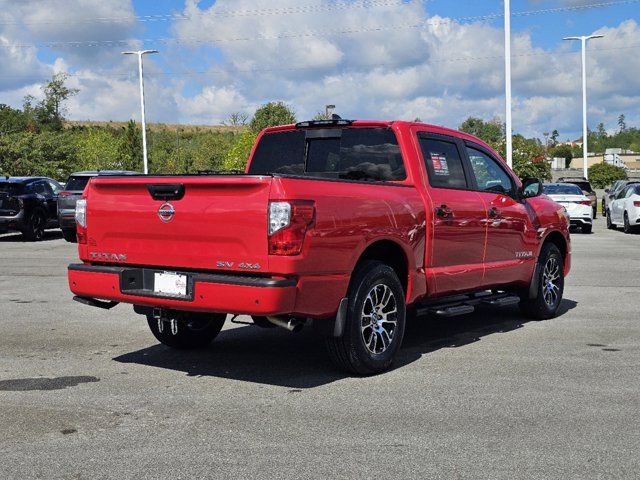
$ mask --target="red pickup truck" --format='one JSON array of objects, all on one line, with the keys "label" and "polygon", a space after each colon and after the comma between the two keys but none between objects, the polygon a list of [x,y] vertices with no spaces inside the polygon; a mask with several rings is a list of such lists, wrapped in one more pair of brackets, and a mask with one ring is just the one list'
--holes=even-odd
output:
[{"label": "red pickup truck", "polygon": [[145,315],[156,339],[174,348],[204,347],[219,333],[228,314],[248,314],[259,327],[279,326],[293,331],[310,324],[324,334],[331,358],[342,368],[356,374],[372,374],[388,369],[402,342],[407,315],[452,316],[469,313],[479,304],[502,306],[518,303],[526,316],[542,319],[554,317],[562,299],[564,279],[570,268],[569,223],[564,209],[543,195],[539,179],[519,180],[489,145],[465,133],[415,122],[328,120],[268,128],[259,135],[244,174],[98,177],[90,181],[76,210],[80,263],[68,266],[68,281],[77,301],[106,309],[120,302],[133,304],[135,312]]}]

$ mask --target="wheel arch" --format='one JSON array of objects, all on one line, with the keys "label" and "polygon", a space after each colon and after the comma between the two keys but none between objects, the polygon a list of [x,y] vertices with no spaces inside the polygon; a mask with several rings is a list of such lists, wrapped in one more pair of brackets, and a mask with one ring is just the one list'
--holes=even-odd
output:
[{"label": "wheel arch", "polygon": [[407,296],[408,291],[411,287],[410,276],[410,258],[405,249],[400,242],[390,239],[377,239],[366,246],[357,258],[354,264],[353,271],[356,271],[360,265],[369,260],[374,260],[382,262],[392,268],[398,277]]},{"label": "wheel arch", "polygon": [[540,252],[545,243],[551,243],[555,245],[560,251],[563,257],[563,260],[566,264],[567,257],[569,253],[568,248],[568,244],[566,239],[564,235],[559,231],[556,230],[551,232],[546,236],[541,244]]}]

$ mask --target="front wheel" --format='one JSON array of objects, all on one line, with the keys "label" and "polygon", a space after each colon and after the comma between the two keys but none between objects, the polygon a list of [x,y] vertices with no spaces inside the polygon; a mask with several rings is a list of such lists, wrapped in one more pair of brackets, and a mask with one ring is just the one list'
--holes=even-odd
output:
[{"label": "front wheel", "polygon": [[348,291],[349,301],[343,335],[339,337],[328,337],[327,342],[328,352],[333,362],[341,369],[357,375],[368,375],[380,373],[390,368],[394,358],[401,345],[405,329],[406,311],[403,287],[393,269],[383,263],[375,261],[367,261],[354,272]]},{"label": "front wheel", "polygon": [[536,274],[537,288],[537,294],[536,298],[523,298],[520,303],[520,307],[522,311],[527,317],[540,320],[552,318],[556,316],[559,307],[562,299],[564,284],[564,263],[562,255],[557,246],[551,243],[547,243],[543,245],[537,264]]},{"label": "front wheel", "polygon": [[616,227],[613,223],[611,219],[611,212],[609,211],[607,211],[606,217],[606,221],[607,229],[612,230],[616,229]]},{"label": "front wheel", "polygon": [[171,330],[171,322],[166,320],[161,320],[161,328],[159,325],[159,321],[151,315],[147,315],[147,320],[151,331],[157,340],[163,344],[176,349],[193,349],[206,347],[218,335],[222,328],[226,318],[226,314],[199,313],[191,312],[181,312],[174,315],[177,322],[177,332],[174,334]]}]

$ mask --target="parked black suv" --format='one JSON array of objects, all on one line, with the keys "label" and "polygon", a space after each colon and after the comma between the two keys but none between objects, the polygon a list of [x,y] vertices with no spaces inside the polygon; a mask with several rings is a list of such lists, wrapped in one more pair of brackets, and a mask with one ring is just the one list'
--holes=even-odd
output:
[{"label": "parked black suv", "polygon": [[97,171],[93,171],[84,171],[72,173],[68,179],[64,190],[58,195],[58,220],[65,240],[69,242],[76,242],[75,206],[78,199],[81,198],[83,191],[90,179],[97,176],[112,175],[135,175],[139,172],[112,170],[103,170]]},{"label": "parked black suv", "polygon": [[27,241],[37,241],[43,238],[45,228],[58,228],[57,207],[57,201],[58,193],[62,190],[62,186],[54,180],[44,177],[0,177],[0,234],[9,231],[20,231]]}]

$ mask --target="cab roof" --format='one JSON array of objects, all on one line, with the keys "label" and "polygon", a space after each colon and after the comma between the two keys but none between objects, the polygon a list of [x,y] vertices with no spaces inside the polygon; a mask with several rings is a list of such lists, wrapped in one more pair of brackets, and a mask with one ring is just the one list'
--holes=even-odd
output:
[{"label": "cab roof", "polygon": [[361,127],[378,128],[392,128],[402,130],[409,129],[413,127],[419,127],[431,133],[452,136],[473,142],[495,153],[500,159],[504,161],[500,155],[490,146],[482,140],[470,134],[457,130],[442,126],[422,122],[418,122],[399,120],[357,120],[336,119],[332,120],[312,121],[299,122],[296,124],[290,124],[271,127],[264,129],[263,133],[270,133],[300,129],[327,128]]}]

